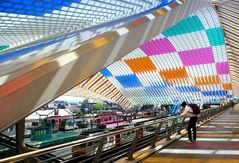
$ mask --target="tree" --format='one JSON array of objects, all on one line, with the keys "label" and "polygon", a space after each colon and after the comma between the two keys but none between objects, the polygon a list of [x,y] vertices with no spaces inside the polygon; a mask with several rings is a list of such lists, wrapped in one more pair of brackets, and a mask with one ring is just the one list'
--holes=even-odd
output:
[{"label": "tree", "polygon": [[93,109],[96,110],[101,110],[105,108],[105,107],[104,103],[99,102],[95,104],[94,103]]},{"label": "tree", "polygon": [[73,113],[77,115],[83,116],[85,114],[78,108],[74,110]]},{"label": "tree", "polygon": [[66,106],[64,104],[60,104],[60,102],[57,107],[59,109],[66,109]]},{"label": "tree", "polygon": [[61,106],[61,109],[66,109],[66,107],[63,103]]},{"label": "tree", "polygon": [[88,108],[87,104],[88,104],[89,99],[87,99],[83,100],[83,102],[81,104],[82,108],[85,109],[83,108]]}]

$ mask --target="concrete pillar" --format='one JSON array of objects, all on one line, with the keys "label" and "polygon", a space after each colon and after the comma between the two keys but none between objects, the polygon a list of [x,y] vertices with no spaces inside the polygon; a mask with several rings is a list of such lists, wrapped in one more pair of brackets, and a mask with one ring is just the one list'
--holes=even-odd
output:
[{"label": "concrete pillar", "polygon": [[24,142],[25,124],[25,118],[21,119],[23,120],[18,121],[18,123],[16,125],[16,146],[17,152],[18,154],[25,153],[26,151],[25,145]]}]

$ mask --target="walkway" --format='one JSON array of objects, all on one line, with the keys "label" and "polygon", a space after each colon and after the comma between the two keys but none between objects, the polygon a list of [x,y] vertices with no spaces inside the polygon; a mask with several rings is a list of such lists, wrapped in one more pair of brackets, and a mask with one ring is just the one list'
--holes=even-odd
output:
[{"label": "walkway", "polygon": [[158,162],[163,163],[182,163],[180,162],[187,163],[229,163],[227,162],[234,163],[239,162],[239,105],[237,105],[234,110],[229,110],[207,123],[202,126],[198,129],[197,135],[198,137],[197,142],[190,144],[187,143],[187,135],[186,135],[177,141],[173,143],[161,150],[148,157],[141,162],[146,163],[154,163]]}]

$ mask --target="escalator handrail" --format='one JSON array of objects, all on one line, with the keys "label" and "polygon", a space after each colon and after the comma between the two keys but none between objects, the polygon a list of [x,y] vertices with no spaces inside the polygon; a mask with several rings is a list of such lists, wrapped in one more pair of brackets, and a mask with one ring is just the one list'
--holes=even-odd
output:
[{"label": "escalator handrail", "polygon": [[16,142],[16,139],[13,138],[7,135],[0,133],[0,138],[3,137],[5,138],[3,139],[9,139],[11,141]]}]

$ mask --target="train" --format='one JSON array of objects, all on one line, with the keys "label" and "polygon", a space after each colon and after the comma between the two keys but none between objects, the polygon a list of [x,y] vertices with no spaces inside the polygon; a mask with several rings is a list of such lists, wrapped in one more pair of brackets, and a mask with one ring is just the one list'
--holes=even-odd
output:
[{"label": "train", "polygon": [[66,116],[54,116],[48,117],[44,120],[51,124],[53,133],[54,132],[61,131],[66,131],[81,128],[86,128],[92,123],[95,125],[111,124],[121,122],[125,122],[123,121],[130,123],[137,118],[147,118],[154,117],[156,114],[156,112],[139,112],[138,116],[135,115],[137,114],[124,114],[120,112],[103,112],[101,113],[93,114],[88,116],[80,117]]},{"label": "train", "polygon": [[[132,131],[120,133],[110,136],[106,137],[105,142],[103,146],[103,151],[104,151],[115,148],[115,147],[119,147],[123,144],[126,144],[132,141],[135,137],[136,132],[137,131],[133,130]],[[96,154],[100,140],[96,140],[94,141],[82,144],[72,147],[72,149],[73,157],[88,156],[90,156]],[[140,120],[133,125],[129,125],[117,126],[113,128],[109,129],[93,129],[86,131],[81,134],[81,138],[86,138],[94,136],[97,136],[105,133],[112,132],[120,130],[134,127],[148,122],[149,121],[145,122],[145,119],[141,121]],[[139,139],[143,139],[146,136],[154,133],[155,131],[156,126],[145,126],[140,130]]]},{"label": "train", "polygon": [[69,119],[66,119],[62,120],[59,126],[59,131],[65,131],[69,130],[78,129],[80,124],[84,124],[84,122],[83,118],[74,118]]},{"label": "train", "polygon": [[101,112],[103,113],[96,114],[94,118],[95,120],[95,124],[104,124],[115,123],[119,122],[124,121],[124,114],[115,112]]},{"label": "train", "polygon": [[138,114],[140,118],[154,117],[158,114],[157,113],[156,111],[146,112],[148,111],[141,111],[143,112],[139,112]]},{"label": "train", "polygon": [[99,114],[96,114],[95,117],[95,124],[104,124],[115,123],[124,121],[128,121],[130,122],[135,119],[140,118],[147,118],[154,117],[158,114],[157,113],[156,111],[146,112],[148,111],[144,111],[140,112],[136,115],[135,113],[131,114],[127,114],[112,112],[103,112]]},{"label": "train", "polygon": [[[72,156],[75,157],[83,155],[88,155],[95,154],[95,153],[97,150],[97,144],[99,143],[98,139],[97,141],[88,142],[83,144],[81,144],[77,146],[73,146],[72,149],[72,154],[73,152]],[[107,132],[106,130],[98,129],[93,128],[95,129],[90,129],[81,133],[80,136],[81,140],[82,139],[89,137],[96,136],[103,134]]]},{"label": "train", "polygon": [[49,122],[47,123],[51,124],[52,128],[52,131],[55,132],[59,131],[60,126],[62,121],[69,119],[72,119],[72,116],[50,116],[52,117],[48,117],[43,121]]},{"label": "train", "polygon": [[75,117],[73,119],[73,116],[50,116],[52,117],[48,117],[44,119],[45,122],[50,124],[52,126],[52,130],[53,132],[62,131],[66,131],[76,129],[78,128],[78,124],[81,123],[83,123],[83,118]]}]

